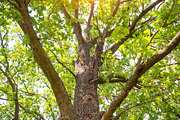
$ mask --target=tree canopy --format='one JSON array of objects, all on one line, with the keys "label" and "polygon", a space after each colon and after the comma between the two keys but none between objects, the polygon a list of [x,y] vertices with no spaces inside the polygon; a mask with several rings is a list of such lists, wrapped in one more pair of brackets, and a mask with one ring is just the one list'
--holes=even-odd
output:
[{"label": "tree canopy", "polygon": [[13,119],[16,120],[80,120],[111,120],[126,119],[130,120],[157,119],[169,119],[178,120],[180,117],[180,65],[180,15],[180,0],[49,0],[45,1],[41,0],[0,0],[0,119],[5,120]]}]

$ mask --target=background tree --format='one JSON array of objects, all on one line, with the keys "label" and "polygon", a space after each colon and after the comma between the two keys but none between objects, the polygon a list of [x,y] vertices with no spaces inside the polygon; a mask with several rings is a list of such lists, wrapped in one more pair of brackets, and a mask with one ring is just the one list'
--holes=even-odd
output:
[{"label": "background tree", "polygon": [[142,119],[146,118],[155,119],[177,119],[180,117],[179,112],[179,80],[180,60],[179,45],[180,41],[179,8],[179,2],[174,0],[165,1],[163,0],[152,1],[144,0],[127,0],[123,1],[117,0],[94,0],[90,1],[84,0],[54,0],[42,1],[20,0],[7,0],[1,1],[0,11],[1,29],[0,75],[1,82],[0,87],[1,104],[0,115],[1,119],[56,119],[59,115],[59,119],[76,120],[116,120],[120,118],[125,119]]}]

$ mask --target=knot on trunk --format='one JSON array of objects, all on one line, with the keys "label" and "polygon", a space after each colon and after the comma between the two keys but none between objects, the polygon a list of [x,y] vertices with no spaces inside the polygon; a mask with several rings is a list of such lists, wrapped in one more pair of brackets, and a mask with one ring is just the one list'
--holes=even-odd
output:
[{"label": "knot on trunk", "polygon": [[93,96],[89,95],[85,95],[83,98],[83,104],[91,101],[92,99],[93,101]]}]

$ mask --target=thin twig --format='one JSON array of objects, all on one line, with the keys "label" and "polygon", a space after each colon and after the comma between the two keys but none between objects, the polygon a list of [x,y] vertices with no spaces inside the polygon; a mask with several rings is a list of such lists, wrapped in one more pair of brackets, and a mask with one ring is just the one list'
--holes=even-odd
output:
[{"label": "thin twig", "polygon": [[47,18],[48,21],[51,15],[54,11],[54,6],[51,12],[50,12]]},{"label": "thin twig", "polygon": [[8,99],[4,98],[0,98],[0,100],[11,101]]},{"label": "thin twig", "polygon": [[[21,105],[19,106],[27,113],[31,114],[35,114],[39,116],[42,120],[46,120],[45,119],[41,114],[36,112],[37,111],[32,111],[31,113],[31,111],[26,109],[26,108]],[[37,117],[33,115],[36,119],[40,119],[38,118]]]},{"label": "thin twig", "polygon": [[[175,1],[173,1],[173,4],[167,18],[164,22],[162,26],[159,28],[158,29],[152,36],[147,45],[145,46],[148,47],[154,38],[161,29],[162,28],[167,26],[171,24],[167,24],[167,21],[170,15],[171,14],[175,4]],[[172,23],[172,22],[171,21],[171,23]]]},{"label": "thin twig", "polygon": [[150,100],[152,101],[143,102],[135,105],[127,108],[124,110],[113,119],[114,120],[118,120],[121,115],[125,112],[135,107],[145,104],[157,101],[155,100]]},{"label": "thin twig", "polygon": [[52,53],[56,59],[59,64],[60,64],[67,70],[76,78],[76,75],[68,68],[59,60],[53,51],[49,49]]}]

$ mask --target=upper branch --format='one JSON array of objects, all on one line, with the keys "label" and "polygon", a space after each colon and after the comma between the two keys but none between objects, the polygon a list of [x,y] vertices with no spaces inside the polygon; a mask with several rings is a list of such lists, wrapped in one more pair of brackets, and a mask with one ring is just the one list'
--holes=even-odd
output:
[{"label": "upper branch", "polygon": [[[74,26],[74,33],[75,33],[78,40],[80,44],[84,44],[84,40],[82,36],[82,30],[79,22],[76,22],[74,19],[72,26]],[[65,17],[69,19],[70,21],[72,18],[66,9],[65,5],[62,3],[63,10]],[[75,18],[78,19],[78,7],[75,11]],[[78,3],[78,0],[75,1]]]},{"label": "upper branch", "polygon": [[15,8],[19,10],[19,6],[10,0],[7,1],[10,2]]},{"label": "upper branch", "polygon": [[120,5],[120,0],[118,0],[115,8],[112,15],[114,17],[117,12]]},{"label": "upper branch", "polygon": [[[75,18],[78,19],[78,14],[79,16],[78,12],[79,10],[78,7],[79,7],[77,4],[77,9],[75,11]],[[78,0],[76,0],[74,1],[78,4]]]},{"label": "upper branch", "polygon": [[71,17],[65,7],[63,3],[62,5],[65,17],[69,19],[70,21]]},{"label": "upper branch", "polygon": [[[82,35],[82,29],[80,23],[77,21],[75,21],[78,20],[78,10],[79,12],[78,7],[75,11],[75,18],[77,19],[73,22],[74,29],[74,33],[75,33],[78,40],[80,44],[84,44],[84,39]],[[76,0],[76,1],[78,5],[78,0]]]},{"label": "upper branch", "polygon": [[90,14],[88,20],[87,26],[90,26],[90,22],[93,15],[94,7],[94,1],[89,2],[91,3],[91,9]]},{"label": "upper branch", "polygon": [[89,40],[89,31],[91,30],[92,26],[90,24],[93,14],[94,8],[94,1],[90,1],[91,5],[91,9],[90,13],[87,24],[86,30],[84,36],[85,40]]},{"label": "upper branch", "polygon": [[130,1],[132,0],[125,0],[120,2],[120,0],[118,0],[116,4],[116,6],[113,12],[112,16],[113,18],[116,14],[119,8],[120,4],[124,4],[122,3]]},{"label": "upper branch", "polygon": [[157,1],[153,3],[147,8],[140,13],[139,16],[136,17],[133,21],[129,29],[129,34],[124,38],[123,38],[119,41],[111,46],[108,50],[108,51],[112,51],[112,55],[113,54],[116,52],[120,45],[121,45],[132,36],[133,32],[134,29],[136,24],[145,14],[151,10],[158,4],[162,1],[164,0],[157,0]]},{"label": "upper branch", "polygon": [[147,8],[140,13],[139,16],[136,17],[133,21],[130,28],[129,27],[129,31],[132,32],[134,29],[136,24],[145,14],[151,10],[158,4],[164,0],[158,0],[153,3]]}]

